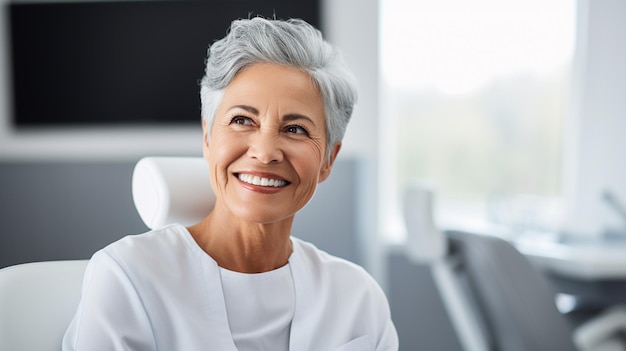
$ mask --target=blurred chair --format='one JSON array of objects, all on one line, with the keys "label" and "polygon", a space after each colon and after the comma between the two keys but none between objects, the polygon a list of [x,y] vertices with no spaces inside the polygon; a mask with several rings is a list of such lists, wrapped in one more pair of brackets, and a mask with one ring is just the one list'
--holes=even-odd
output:
[{"label": "blurred chair", "polygon": [[508,242],[500,238],[457,231],[442,232],[436,227],[433,217],[433,192],[426,188],[415,185],[406,189],[404,196],[404,214],[407,232],[407,256],[414,262],[429,264],[436,284],[462,346],[466,351],[534,351],[573,350],[592,351],[626,350],[618,336],[620,332],[626,331],[626,313],[622,307],[616,307],[573,330],[565,317],[557,309],[554,292],[542,274],[517,250]]},{"label": "blurred chair", "polygon": [[63,336],[78,306],[84,272],[88,261],[83,259],[73,261],[52,261],[21,264],[0,269],[0,350],[13,351],[60,351]]}]

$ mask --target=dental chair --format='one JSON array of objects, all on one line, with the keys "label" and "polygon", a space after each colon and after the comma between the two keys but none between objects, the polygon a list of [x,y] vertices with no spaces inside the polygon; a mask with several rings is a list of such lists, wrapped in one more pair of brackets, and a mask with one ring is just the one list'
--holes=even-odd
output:
[{"label": "dental chair", "polygon": [[[20,264],[0,269],[0,351],[60,351],[62,338],[78,306],[83,278],[88,260],[73,260],[71,261],[50,261]],[[209,212],[214,204],[214,197],[210,187],[207,165],[202,158],[170,157],[151,157],[140,160],[136,165],[133,173],[132,186],[133,198],[137,210],[144,223],[150,228],[155,228],[168,223],[176,222],[187,225],[197,222]]]},{"label": "dental chair", "polygon": [[84,260],[74,260],[72,261],[53,261],[28,263],[7,267],[0,270],[0,350],[13,351],[60,351],[62,337],[76,310],[80,296],[83,275],[88,261]]},{"label": "dental chair", "polygon": [[626,330],[626,309],[619,307],[611,309],[573,330],[566,318],[557,308],[555,299],[556,295],[540,272],[513,245],[501,238],[458,231],[441,231],[435,226],[433,216],[433,191],[415,184],[406,189],[403,201],[407,237],[406,254],[412,262],[429,265],[434,280],[463,349],[467,351],[566,351],[570,350],[591,351],[617,351],[626,350],[625,346],[618,336]]}]

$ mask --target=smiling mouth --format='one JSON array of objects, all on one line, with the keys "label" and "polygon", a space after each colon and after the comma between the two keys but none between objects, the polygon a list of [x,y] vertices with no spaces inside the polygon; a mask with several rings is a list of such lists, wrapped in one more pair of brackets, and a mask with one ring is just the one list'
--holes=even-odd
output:
[{"label": "smiling mouth", "polygon": [[241,181],[245,183],[257,186],[267,187],[271,187],[276,188],[285,186],[289,184],[288,182],[284,180],[261,177],[249,174],[244,174],[238,173],[240,174],[236,174],[237,178]]}]

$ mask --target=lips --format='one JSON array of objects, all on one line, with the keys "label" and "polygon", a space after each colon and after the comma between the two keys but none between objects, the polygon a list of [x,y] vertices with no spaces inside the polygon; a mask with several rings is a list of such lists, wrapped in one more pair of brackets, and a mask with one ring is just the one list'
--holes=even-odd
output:
[{"label": "lips", "polygon": [[288,182],[282,179],[275,178],[269,177],[264,177],[256,175],[241,173],[235,174],[239,180],[245,183],[257,186],[273,188],[277,188],[285,186],[289,184]]}]

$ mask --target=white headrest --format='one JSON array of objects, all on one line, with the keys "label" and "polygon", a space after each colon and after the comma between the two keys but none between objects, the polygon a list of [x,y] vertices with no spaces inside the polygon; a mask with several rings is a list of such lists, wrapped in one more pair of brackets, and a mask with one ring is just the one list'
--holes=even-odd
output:
[{"label": "white headrest", "polygon": [[137,162],[133,173],[132,182],[132,193],[135,206],[143,222],[151,229],[174,223],[179,223],[186,226],[197,223],[209,213],[215,204],[215,197],[210,184],[208,166],[205,160],[200,157],[146,157]]},{"label": "white headrest", "polygon": [[433,191],[427,187],[415,184],[406,187],[403,200],[404,216],[407,234],[407,240],[406,251],[409,258],[416,262],[423,263],[429,263],[443,258],[447,253],[448,248],[447,239],[444,233],[436,227],[433,214]]}]

